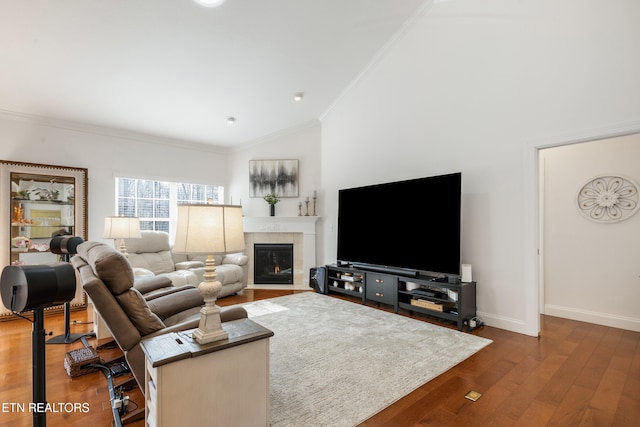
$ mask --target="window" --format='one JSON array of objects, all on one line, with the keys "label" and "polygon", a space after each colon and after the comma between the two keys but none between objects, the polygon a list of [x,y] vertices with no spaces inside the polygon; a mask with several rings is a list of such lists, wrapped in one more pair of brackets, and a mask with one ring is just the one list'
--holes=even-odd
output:
[{"label": "window", "polygon": [[129,178],[116,178],[116,207],[117,215],[121,216],[140,217],[140,230],[155,230],[164,231],[171,234],[171,224],[175,224],[177,205],[187,203],[212,203],[217,204],[222,202],[224,194],[224,187],[201,184],[179,183]]}]

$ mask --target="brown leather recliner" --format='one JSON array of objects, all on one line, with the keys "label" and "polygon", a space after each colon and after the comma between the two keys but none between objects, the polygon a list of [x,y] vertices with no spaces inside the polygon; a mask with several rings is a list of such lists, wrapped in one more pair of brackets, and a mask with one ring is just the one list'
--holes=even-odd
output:
[{"label": "brown leather recliner", "polygon": [[[106,244],[88,241],[77,246],[77,254],[71,258],[71,263],[78,272],[81,284],[118,345],[123,352],[131,370],[141,390],[145,391],[144,354],[139,343],[142,339],[166,333],[195,328],[198,326],[203,299],[197,288],[189,285],[177,288],[168,287],[166,282],[134,283],[133,270],[126,257],[117,250]],[[247,317],[246,311],[240,307],[221,308],[221,318],[223,322]]]}]

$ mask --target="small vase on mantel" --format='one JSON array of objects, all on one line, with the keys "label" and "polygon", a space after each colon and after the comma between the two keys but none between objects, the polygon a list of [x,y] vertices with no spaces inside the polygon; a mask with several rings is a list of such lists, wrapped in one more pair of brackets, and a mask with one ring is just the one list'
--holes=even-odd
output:
[{"label": "small vase on mantel", "polygon": [[275,216],[275,204],[279,202],[281,200],[280,199],[277,195],[273,194],[269,193],[271,194],[267,194],[264,196],[264,200],[269,204],[270,208],[270,216]]}]

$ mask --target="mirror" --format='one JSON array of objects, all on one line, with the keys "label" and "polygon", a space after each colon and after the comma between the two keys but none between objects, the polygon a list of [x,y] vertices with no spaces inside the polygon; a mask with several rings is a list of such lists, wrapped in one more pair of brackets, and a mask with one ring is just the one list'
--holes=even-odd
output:
[{"label": "mirror", "polygon": [[[51,252],[49,247],[52,237],[59,235],[79,236],[87,241],[87,169],[61,166],[37,164],[0,160],[0,199],[4,207],[0,213],[0,259],[3,265],[22,265],[47,264],[60,261],[59,256]],[[85,305],[84,294],[79,286],[75,297],[71,302],[71,306]],[[8,315],[12,312],[2,305],[0,315]]]}]

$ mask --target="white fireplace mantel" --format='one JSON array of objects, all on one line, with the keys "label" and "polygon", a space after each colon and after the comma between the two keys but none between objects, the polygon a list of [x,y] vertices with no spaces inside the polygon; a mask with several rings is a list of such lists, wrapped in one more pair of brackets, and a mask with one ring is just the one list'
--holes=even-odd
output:
[{"label": "white fireplace mantel", "polygon": [[[303,259],[303,268],[299,275],[302,279],[295,280],[295,273],[294,276],[294,289],[308,289],[309,284],[308,275],[310,269],[316,266],[316,223],[319,218],[318,216],[306,216],[284,217],[272,216],[274,217],[243,217],[243,227],[245,233],[302,233]],[[250,285],[249,288],[264,288],[265,286],[257,285]],[[274,289],[273,285],[267,285],[266,287],[270,289]]]},{"label": "white fireplace mantel", "polygon": [[274,216],[272,217],[244,217],[243,222],[244,232],[293,232],[316,235],[315,224],[319,217],[315,216],[280,217]]}]

